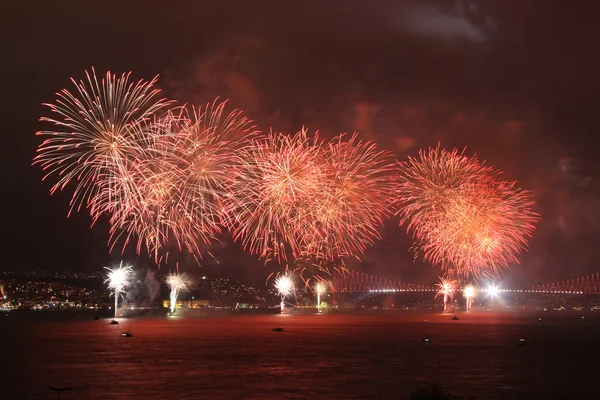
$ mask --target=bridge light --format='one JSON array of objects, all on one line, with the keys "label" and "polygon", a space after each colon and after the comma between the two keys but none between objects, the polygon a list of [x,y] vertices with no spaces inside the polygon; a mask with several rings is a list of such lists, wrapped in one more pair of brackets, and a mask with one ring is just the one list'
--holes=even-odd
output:
[{"label": "bridge light", "polygon": [[494,297],[498,295],[499,293],[499,289],[496,285],[492,284],[488,287],[488,289],[487,290],[489,294],[489,295]]}]

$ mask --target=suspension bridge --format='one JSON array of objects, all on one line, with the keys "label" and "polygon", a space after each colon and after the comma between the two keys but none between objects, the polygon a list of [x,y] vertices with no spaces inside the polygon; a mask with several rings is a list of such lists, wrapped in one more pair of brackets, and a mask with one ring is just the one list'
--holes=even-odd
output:
[{"label": "suspension bridge", "polygon": [[[387,279],[351,270],[337,271],[333,274],[332,285],[333,292],[344,293],[357,293],[366,292],[387,293],[410,292],[436,292],[439,290],[433,286],[422,285]],[[595,295],[600,294],[600,273],[593,274],[569,280],[533,286],[526,288],[504,288],[500,287],[488,288],[480,288],[479,292],[486,292],[492,290],[501,293],[544,293],[567,294]]]}]

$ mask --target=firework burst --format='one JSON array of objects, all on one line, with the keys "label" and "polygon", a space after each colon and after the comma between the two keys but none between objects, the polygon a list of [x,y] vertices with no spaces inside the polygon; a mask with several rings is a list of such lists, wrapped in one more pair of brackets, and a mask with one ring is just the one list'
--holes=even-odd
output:
[{"label": "firework burst", "polygon": [[295,254],[299,254],[299,246],[295,227],[301,214],[299,210],[311,207],[314,201],[320,194],[325,155],[317,138],[310,140],[305,129],[294,135],[271,133],[266,140],[258,140],[241,150],[240,155],[242,162],[233,174],[229,194],[224,200],[223,214],[225,223],[232,233],[235,240],[240,240],[243,246],[251,253],[267,258],[273,257],[279,261],[287,259],[287,250]]},{"label": "firework burst", "polygon": [[113,291],[113,295],[115,300],[115,304],[114,308],[115,312],[115,318],[117,315],[118,301],[120,297],[125,294],[125,289],[129,286],[130,282],[130,278],[133,271],[132,267],[127,265],[125,267],[121,261],[120,267],[110,268],[108,267],[104,268],[108,271],[107,276],[106,282],[109,289]]},{"label": "firework burst", "polygon": [[427,227],[438,222],[446,208],[447,204],[453,201],[456,197],[456,192],[460,192],[466,187],[487,180],[494,170],[479,163],[477,159],[468,157],[454,149],[451,153],[438,147],[427,151],[420,150],[418,158],[409,157],[407,161],[399,164],[399,182],[397,188],[397,193],[402,206],[398,212],[401,218],[400,223],[407,226],[409,231],[413,231],[418,235]]},{"label": "firework burst", "polygon": [[321,307],[321,295],[325,294],[327,290],[327,285],[326,283],[322,281],[318,281],[314,286],[314,291],[317,295],[317,307],[319,311]]},{"label": "firework burst", "polygon": [[281,304],[280,302],[281,311],[283,311],[285,307],[285,300],[293,294],[294,288],[293,276],[287,273],[282,275],[281,275],[276,278],[274,284],[276,289],[278,293],[281,297]]},{"label": "firework burst", "polygon": [[495,182],[495,184],[470,188],[456,197],[446,210],[447,217],[436,226],[428,229],[421,247],[426,257],[436,263],[444,265],[451,265],[456,273],[466,276],[495,275],[512,263],[518,263],[517,254],[527,247],[527,238],[530,236],[538,216],[532,212],[533,204],[530,193],[515,189],[513,184]]},{"label": "firework burst", "polygon": [[463,294],[466,300],[466,311],[471,311],[472,305],[473,300],[476,294],[476,292],[475,288],[471,285],[467,285],[464,289]]},{"label": "firework burst", "polygon": [[447,300],[454,300],[454,294],[457,288],[457,283],[456,281],[443,278],[440,278],[440,282],[436,284],[438,291],[436,294],[435,298],[440,297],[438,296],[443,296],[443,311],[446,312],[447,310]]},{"label": "firework burst", "polygon": [[344,135],[339,136],[328,143],[321,184],[321,188],[309,206],[299,209],[300,216],[295,227],[295,233],[301,248],[301,256],[318,260],[333,260],[360,255],[380,237],[378,230],[389,213],[388,200],[391,187],[390,173],[393,169],[388,152],[378,150],[373,143],[359,141],[355,133],[348,141],[343,140]]},{"label": "firework burst", "polygon": [[40,164],[46,172],[45,178],[56,175],[59,181],[51,188],[52,193],[72,184],[75,188],[69,213],[87,206],[94,224],[102,215],[107,215],[111,224],[109,245],[113,248],[120,241],[124,249],[131,241],[137,241],[136,249],[139,254],[144,248],[153,253],[157,262],[159,251],[168,243],[175,243],[177,247],[200,255],[200,247],[210,244],[221,230],[221,206],[238,159],[238,152],[256,133],[250,120],[236,110],[229,114],[224,113],[225,102],[214,102],[203,108],[178,107],[167,111],[170,102],[158,97],[159,91],[153,87],[157,80],[132,82],[128,73],[118,77],[108,72],[104,79],[98,79],[93,69],[91,74],[86,72],[87,79],[75,83],[76,91],[63,90],[59,93],[55,104],[48,104],[55,117],[41,119],[55,124],[56,130],[37,133],[49,137],[39,147],[33,164]]},{"label": "firework burst", "polygon": [[181,291],[188,290],[189,284],[189,280],[185,274],[171,273],[167,276],[166,281],[167,284],[170,288],[170,310],[172,315],[175,310],[175,306],[179,295]]},{"label": "firework burst", "polygon": [[136,196],[132,196],[125,207],[126,211],[112,219],[112,242],[124,237],[124,247],[132,237],[136,237],[138,253],[144,246],[156,255],[166,243],[176,243],[179,248],[201,255],[200,246],[213,243],[217,234],[221,232],[220,205],[227,194],[232,171],[238,162],[237,154],[256,134],[250,120],[237,110],[224,115],[225,102],[219,103],[214,102],[204,108],[192,109],[183,108],[170,112],[154,125],[152,144],[147,152],[150,156],[140,164],[139,172],[135,177]]},{"label": "firework burst", "polygon": [[451,273],[466,276],[496,275],[510,264],[518,262],[517,255],[527,247],[527,242],[539,217],[533,210],[532,192],[517,189],[514,183],[504,182],[498,179],[500,172],[485,166],[475,158],[468,157],[456,150],[448,152],[439,148],[421,151],[418,159],[409,158],[407,162],[401,163],[397,191],[401,205],[399,212],[402,221],[413,234],[416,240],[415,248],[422,253],[425,259],[448,268]]},{"label": "firework burst", "polygon": [[232,196],[226,200],[224,209],[228,224],[234,235],[249,251],[262,257],[286,260],[289,252],[294,258],[317,261],[331,261],[362,254],[379,236],[377,229],[389,212],[388,195],[391,185],[390,174],[392,170],[389,153],[377,150],[375,144],[359,141],[355,134],[348,141],[341,135],[327,143],[321,142],[316,134],[312,139],[308,137],[306,129],[294,135],[272,134],[264,141],[257,141],[243,151],[241,158],[245,161],[238,170],[231,190]]},{"label": "firework burst", "polygon": [[58,93],[55,104],[46,104],[55,117],[42,117],[41,120],[55,124],[55,130],[38,132],[38,135],[49,137],[39,147],[33,164],[40,164],[46,174],[43,179],[55,175],[59,180],[52,186],[51,193],[63,189],[73,181],[75,190],[71,200],[69,214],[74,210],[78,211],[83,207],[89,208],[93,218],[97,218],[97,213],[109,208],[107,204],[115,204],[123,199],[118,198],[104,197],[104,192],[112,195],[129,193],[129,189],[125,188],[115,189],[114,185],[127,184],[127,177],[145,151],[147,121],[151,120],[154,114],[167,106],[170,102],[159,98],[159,90],[153,88],[156,78],[148,82],[142,80],[135,82],[130,79],[130,74],[124,74],[119,77],[109,72],[99,81],[93,68],[91,74],[86,71],[86,79],[78,82],[72,79],[76,89],[72,92],[65,89]]}]

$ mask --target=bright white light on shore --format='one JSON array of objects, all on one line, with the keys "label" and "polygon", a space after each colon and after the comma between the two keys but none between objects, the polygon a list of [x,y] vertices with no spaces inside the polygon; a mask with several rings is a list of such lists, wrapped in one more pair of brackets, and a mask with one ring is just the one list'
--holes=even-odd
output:
[{"label": "bright white light on shore", "polygon": [[107,278],[104,282],[108,284],[108,288],[113,291],[115,302],[114,311],[115,309],[115,317],[117,317],[118,302],[119,298],[122,294],[125,294],[125,290],[130,284],[129,280],[133,272],[132,266],[124,266],[122,261],[119,267],[110,268],[106,267],[105,269],[109,272],[107,274]]},{"label": "bright white light on shore", "polygon": [[319,295],[321,295],[325,293],[327,289],[326,285],[322,282],[318,282],[315,286],[315,292]]},{"label": "bright white light on shore", "polygon": [[470,286],[465,287],[464,292],[464,296],[468,298],[470,298],[474,296],[475,294],[475,289],[474,287],[469,285]]},{"label": "bright white light on shore", "polygon": [[322,282],[317,282],[314,287],[314,290],[317,295],[317,308],[320,312],[321,304],[321,295],[325,293],[327,289],[326,283]]},{"label": "bright white light on shore", "polygon": [[282,297],[283,298],[290,296],[292,292],[293,288],[293,281],[290,276],[286,275],[285,275],[278,277],[275,282],[275,286],[278,292]]},{"label": "bright white light on shore", "polygon": [[171,314],[173,314],[175,310],[176,303],[180,292],[188,289],[188,281],[186,275],[181,275],[177,273],[170,273],[167,277],[166,282],[169,286],[171,290],[170,295],[170,306]]},{"label": "bright white light on shore", "polygon": [[496,285],[493,284],[488,287],[488,291],[489,295],[493,296],[497,296],[499,294],[500,290]]},{"label": "bright white light on shore", "polygon": [[466,299],[466,310],[467,312],[471,311],[471,310],[473,299],[475,295],[475,288],[471,285],[467,285],[464,289],[463,293]]},{"label": "bright white light on shore", "polygon": [[291,275],[282,275],[277,278],[275,282],[275,286],[277,290],[281,297],[280,307],[282,312],[284,311],[285,303],[285,299],[291,295],[294,289],[293,281]]}]

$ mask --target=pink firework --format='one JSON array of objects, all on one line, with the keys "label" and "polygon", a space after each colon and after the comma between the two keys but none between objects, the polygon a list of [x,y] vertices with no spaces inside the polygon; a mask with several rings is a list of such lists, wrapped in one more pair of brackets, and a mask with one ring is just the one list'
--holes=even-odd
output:
[{"label": "pink firework", "polygon": [[325,152],[317,139],[311,140],[303,130],[294,135],[271,133],[268,138],[254,141],[251,145],[240,150],[240,162],[231,177],[229,193],[224,199],[223,208],[224,221],[232,233],[235,240],[240,240],[244,247],[253,254],[258,254],[262,257],[283,260],[287,258],[287,251],[297,255],[300,247],[296,235],[296,227],[302,209],[310,208],[321,192],[324,173]]},{"label": "pink firework", "polygon": [[447,301],[454,299],[454,295],[457,289],[457,283],[455,280],[440,278],[440,282],[435,285],[438,287],[438,291],[435,297],[443,296],[443,311],[446,312],[447,310]]},{"label": "pink firework", "polygon": [[448,268],[454,273],[465,276],[497,275],[501,270],[518,261],[517,254],[527,248],[527,240],[531,235],[540,216],[533,211],[534,205],[532,192],[517,189],[514,183],[504,182],[498,179],[500,172],[485,166],[476,159],[460,154],[456,150],[448,152],[439,148],[421,151],[418,158],[401,164],[397,191],[400,207],[401,223],[406,224],[416,239],[416,248],[423,254],[425,259]]},{"label": "pink firework", "polygon": [[61,190],[72,184],[75,190],[71,202],[71,211],[87,207],[95,219],[99,210],[104,210],[108,207],[103,202],[115,203],[121,199],[105,197],[104,193],[116,194],[127,193],[128,189],[114,190],[113,185],[120,185],[138,159],[144,157],[147,121],[154,119],[154,114],[164,109],[170,102],[159,97],[159,90],[153,88],[157,78],[147,82],[141,80],[136,82],[130,80],[130,74],[124,74],[119,77],[109,72],[99,81],[93,68],[91,74],[86,71],[86,79],[78,82],[72,79],[76,90],[72,92],[66,89],[58,93],[55,104],[46,104],[55,116],[40,119],[55,124],[55,130],[38,132],[38,135],[49,137],[39,147],[33,163],[40,165],[46,173],[45,177],[54,176],[58,178],[51,191]]},{"label": "pink firework", "polygon": [[378,150],[373,143],[359,141],[355,133],[349,140],[344,140],[344,135],[340,135],[328,143],[321,184],[321,189],[310,205],[299,210],[301,216],[298,220],[295,234],[301,246],[301,256],[319,260],[333,260],[360,255],[380,237],[378,229],[382,224],[385,217],[389,216],[389,194],[391,190],[391,172],[393,168],[390,153]]},{"label": "pink firework", "polygon": [[224,114],[225,103],[214,102],[205,107],[191,110],[185,108],[173,111],[156,123],[147,159],[140,163],[135,180],[136,193],[112,222],[113,243],[123,237],[125,246],[132,236],[136,238],[138,251],[145,247],[156,255],[168,243],[175,243],[179,248],[201,255],[200,245],[210,245],[221,230],[220,209],[223,199],[228,193],[228,182],[238,160],[237,153],[256,133],[251,122],[240,111]]}]

